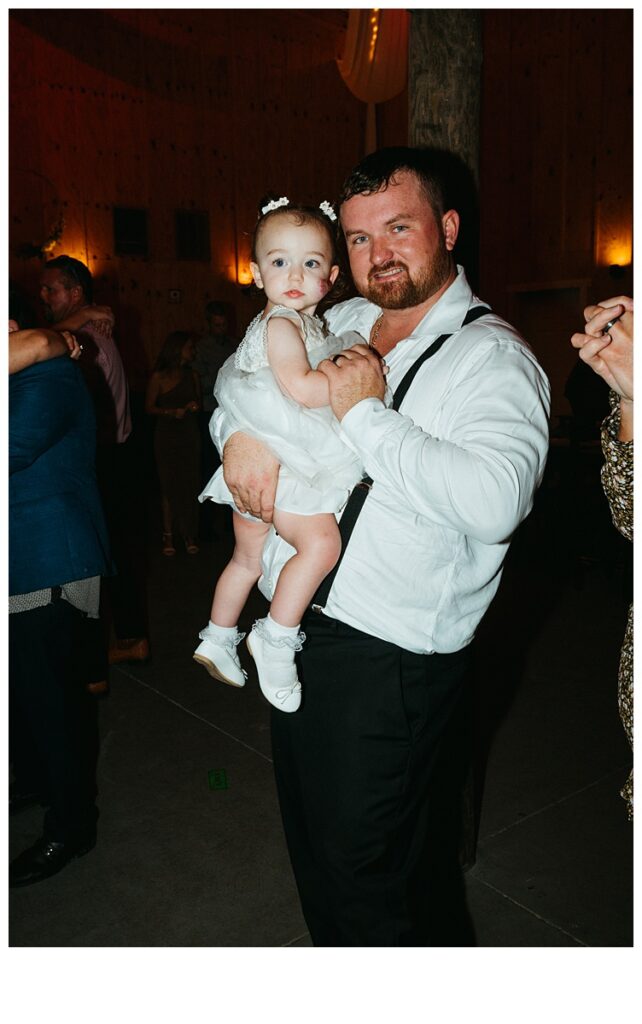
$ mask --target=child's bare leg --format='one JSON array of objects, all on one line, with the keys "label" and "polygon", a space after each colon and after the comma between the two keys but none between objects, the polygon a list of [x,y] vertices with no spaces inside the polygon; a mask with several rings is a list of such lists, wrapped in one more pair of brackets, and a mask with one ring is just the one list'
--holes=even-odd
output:
[{"label": "child's bare leg", "polygon": [[215,588],[210,617],[212,622],[223,627],[235,627],[252,588],[258,580],[261,574],[260,560],[263,547],[269,528],[269,524],[246,519],[234,512],[233,517],[233,524],[235,536],[235,548],[231,559],[219,578]]},{"label": "child's bare leg", "polygon": [[320,583],[336,564],[341,550],[341,541],[338,527],[334,514],[324,513],[308,516],[288,513],[275,509],[274,524],[277,531],[296,551],[281,570],[271,604],[270,615],[273,620],[283,626],[292,627],[299,625],[302,617]]},{"label": "child's bare leg", "polygon": [[246,673],[242,668],[236,648],[245,634],[238,632],[237,623],[250,591],[260,576],[260,556],[269,526],[260,522],[246,519],[235,513],[233,517],[235,536],[235,547],[233,555],[217,582],[212,605],[210,622],[199,634],[200,643],[193,654],[193,659],[203,665],[212,677],[234,686],[241,687],[245,685]]},{"label": "child's bare leg", "polygon": [[294,656],[305,638],[299,631],[301,618],[320,582],[334,566],[339,556],[341,546],[340,535],[334,516],[330,514],[319,514],[312,516],[295,515],[275,509],[274,524],[277,531],[296,551],[281,571],[272,600],[270,612],[266,618],[256,622],[246,642],[256,664],[260,688],[270,703],[284,712],[295,712],[301,704],[301,685],[298,679]]}]

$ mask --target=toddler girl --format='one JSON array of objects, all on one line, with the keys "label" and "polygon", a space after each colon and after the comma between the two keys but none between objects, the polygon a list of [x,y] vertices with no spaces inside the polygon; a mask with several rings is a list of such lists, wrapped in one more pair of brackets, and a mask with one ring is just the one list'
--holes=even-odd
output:
[{"label": "toddler girl", "polygon": [[[235,354],[226,361],[217,378],[215,397],[237,428],[266,442],[281,463],[274,512],[274,529],[296,550],[278,577],[268,616],[254,623],[246,644],[256,664],[260,688],[272,705],[286,712],[295,712],[301,703],[301,688],[295,665],[295,656],[306,636],[299,631],[302,615],[319,585],[338,560],[341,544],[334,513],[342,509],[353,486],[364,475],[358,458],[340,436],[339,426],[329,406],[328,380],[316,367],[322,360],[363,339],[355,333],[338,338],[329,335],[314,310],[331,289],[340,271],[336,259],[335,213],[327,202],[317,209],[292,205],[285,196],[262,207],[255,231],[251,267],[256,286],[266,291],[266,308],[251,323]],[[270,525],[237,511],[220,467],[200,496],[233,506],[235,552],[216,584],[208,626],[199,634],[201,641],[193,656],[215,678],[240,688],[246,682],[236,649],[243,637],[236,625],[251,590],[261,575],[261,553]]]}]

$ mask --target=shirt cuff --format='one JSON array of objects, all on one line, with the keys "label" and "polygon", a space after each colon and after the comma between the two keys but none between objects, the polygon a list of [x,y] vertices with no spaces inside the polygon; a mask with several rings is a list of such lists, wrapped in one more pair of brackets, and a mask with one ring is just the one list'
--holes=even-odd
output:
[{"label": "shirt cuff", "polygon": [[346,413],[340,422],[341,428],[345,433],[347,438],[354,444],[358,445],[359,441],[363,439],[363,428],[371,419],[373,411],[378,409],[385,410],[385,405],[380,399],[372,397],[361,400]]}]

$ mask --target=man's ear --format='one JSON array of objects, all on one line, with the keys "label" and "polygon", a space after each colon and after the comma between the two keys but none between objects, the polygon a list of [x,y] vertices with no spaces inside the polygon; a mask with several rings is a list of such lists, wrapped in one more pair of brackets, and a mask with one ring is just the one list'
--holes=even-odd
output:
[{"label": "man's ear", "polygon": [[263,284],[258,264],[251,262],[250,267],[255,284],[259,289],[263,289]]},{"label": "man's ear", "polygon": [[458,237],[460,221],[459,214],[454,210],[449,210],[442,216],[442,226],[447,250],[451,252],[454,248]]},{"label": "man's ear", "polygon": [[331,287],[335,282],[339,274],[340,269],[337,265],[333,265],[328,276],[328,281]]}]

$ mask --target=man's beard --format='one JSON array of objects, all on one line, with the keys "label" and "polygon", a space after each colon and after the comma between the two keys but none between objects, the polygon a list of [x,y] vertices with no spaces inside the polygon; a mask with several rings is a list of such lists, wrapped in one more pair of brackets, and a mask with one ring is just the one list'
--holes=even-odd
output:
[{"label": "man's beard", "polygon": [[47,323],[52,324],[56,322],[55,314],[48,305],[43,304],[42,308],[44,318]]},{"label": "man's beard", "polygon": [[419,278],[413,281],[404,263],[394,261],[378,267],[370,273],[374,274],[397,266],[406,272],[404,276],[391,280],[374,281],[370,276],[367,285],[362,293],[364,297],[384,309],[404,309],[420,305],[436,293],[446,282],[452,270],[451,255],[443,244],[438,250],[429,266],[425,267]]}]

